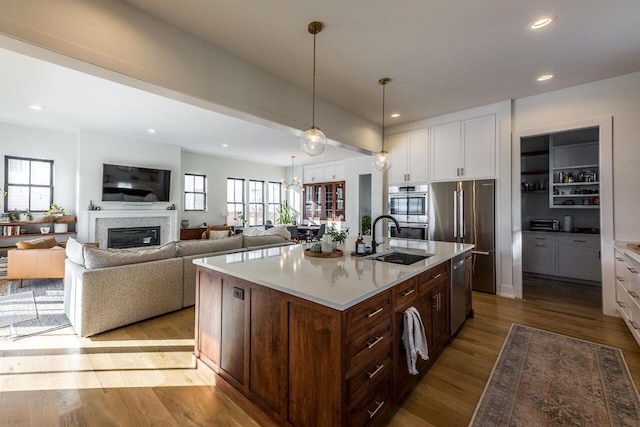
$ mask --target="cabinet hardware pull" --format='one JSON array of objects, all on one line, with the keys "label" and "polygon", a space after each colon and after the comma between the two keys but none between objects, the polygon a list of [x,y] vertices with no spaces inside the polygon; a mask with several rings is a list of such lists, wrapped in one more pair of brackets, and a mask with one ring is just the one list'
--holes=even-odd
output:
[{"label": "cabinet hardware pull", "polygon": [[490,255],[490,252],[486,251],[478,251],[472,250],[471,253],[473,254],[480,255],[484,255],[486,256]]},{"label": "cabinet hardware pull", "polygon": [[385,336],[381,336],[379,337],[375,337],[375,340],[371,342],[367,343],[367,348],[370,349],[376,345],[385,338],[383,337]]},{"label": "cabinet hardware pull", "polygon": [[624,282],[625,281],[623,277],[617,276],[616,275],[617,280],[621,282]]},{"label": "cabinet hardware pull", "polygon": [[373,402],[377,405],[377,408],[373,411],[367,411],[369,415],[369,418],[373,418],[377,412],[381,409],[385,402],[385,401],[380,402],[380,403],[376,401],[377,402]]},{"label": "cabinet hardware pull", "polygon": [[464,174],[464,169],[462,166],[460,169],[460,175],[463,176]]},{"label": "cabinet hardware pull", "polygon": [[637,324],[633,321],[630,321],[630,322],[635,330],[638,330],[639,329]]},{"label": "cabinet hardware pull", "polygon": [[402,296],[406,296],[405,297],[415,292],[415,289],[413,288],[409,290],[402,293]]},{"label": "cabinet hardware pull", "polygon": [[367,374],[370,380],[372,378],[384,368],[384,364],[380,365],[377,365],[375,366],[375,370],[372,372],[368,372]]},{"label": "cabinet hardware pull", "polygon": [[384,307],[382,307],[378,309],[368,314],[367,313],[367,318],[370,318],[378,314],[384,310]]},{"label": "cabinet hardware pull", "polygon": [[572,240],[576,243],[586,243],[586,241],[584,240]]},{"label": "cabinet hardware pull", "polygon": [[618,301],[617,300],[617,304],[621,307],[624,308],[624,304],[622,302]]},{"label": "cabinet hardware pull", "polygon": [[627,267],[630,272],[634,274],[637,274],[638,273],[637,270],[633,269],[635,268]]},{"label": "cabinet hardware pull", "polygon": [[638,299],[638,295],[633,291],[629,290],[628,292],[633,298]]},{"label": "cabinet hardware pull", "polygon": [[622,262],[624,261],[624,259],[619,257],[616,257],[616,260]]},{"label": "cabinet hardware pull", "polygon": [[439,274],[432,276],[432,280],[435,279],[436,279],[442,276],[442,273],[439,273]]}]

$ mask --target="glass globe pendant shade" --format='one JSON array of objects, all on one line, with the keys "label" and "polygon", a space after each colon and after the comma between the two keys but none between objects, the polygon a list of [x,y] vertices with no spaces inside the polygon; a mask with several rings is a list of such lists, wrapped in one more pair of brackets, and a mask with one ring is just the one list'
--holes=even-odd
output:
[{"label": "glass globe pendant shade", "polygon": [[300,140],[301,144],[301,148],[303,152],[310,156],[315,156],[320,154],[324,152],[326,146],[327,140],[326,136],[318,127],[312,126],[303,133]]},{"label": "glass globe pendant shade", "polygon": [[374,156],[373,161],[373,167],[379,171],[386,171],[390,169],[392,165],[392,161],[390,153],[385,151],[381,151]]}]

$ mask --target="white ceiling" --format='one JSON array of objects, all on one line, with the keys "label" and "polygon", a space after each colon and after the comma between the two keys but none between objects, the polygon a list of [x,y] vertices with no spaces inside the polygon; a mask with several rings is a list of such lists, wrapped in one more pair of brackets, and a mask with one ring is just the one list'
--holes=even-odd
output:
[{"label": "white ceiling", "polygon": [[[387,75],[393,79],[386,89],[386,111],[402,113],[400,118],[385,120],[388,126],[505,100],[519,98],[633,72],[640,71],[640,1],[636,0],[465,0],[447,1],[425,0],[316,0],[233,0],[125,0],[141,10],[233,54],[263,70],[310,91],[313,37],[307,32],[307,23],[318,19],[325,27],[317,37],[317,95],[375,123],[381,124],[381,90],[376,80]],[[0,49],[0,121],[63,129],[81,129],[180,144],[184,149],[284,166],[290,165],[290,154],[298,154],[298,136],[261,125],[252,124]],[[321,159],[299,155],[295,163],[335,160],[359,154],[330,146]],[[554,15],[558,18],[550,27],[534,33],[527,26],[541,15]],[[24,106],[39,102],[50,106],[37,114]],[[144,130],[162,122],[163,134],[149,135]],[[543,83],[536,82],[536,76],[552,72],[556,78]]]}]

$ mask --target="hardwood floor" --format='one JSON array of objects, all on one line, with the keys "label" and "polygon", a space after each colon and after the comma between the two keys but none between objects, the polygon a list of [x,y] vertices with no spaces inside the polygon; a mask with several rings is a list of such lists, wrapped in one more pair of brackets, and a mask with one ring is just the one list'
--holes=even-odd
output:
[{"label": "hardwood floor", "polygon": [[[78,338],[70,327],[10,343],[0,342],[0,424],[8,426],[140,426],[159,424],[170,426],[200,425],[205,426],[245,426],[258,425],[214,387],[213,377],[206,368],[196,368],[192,354],[194,310],[190,308],[86,339]],[[601,315],[598,295],[591,292],[577,293],[545,287],[525,287],[525,299],[513,300],[474,292],[475,317],[468,320],[460,332],[389,422],[389,426],[464,426],[468,424],[510,327],[514,322],[621,348],[636,384],[640,387],[640,350],[621,319]]]}]

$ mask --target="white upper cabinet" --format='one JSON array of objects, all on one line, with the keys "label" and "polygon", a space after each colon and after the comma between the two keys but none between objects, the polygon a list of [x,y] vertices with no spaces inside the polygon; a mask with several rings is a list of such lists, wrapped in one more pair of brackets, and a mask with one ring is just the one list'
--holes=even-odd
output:
[{"label": "white upper cabinet", "polygon": [[345,169],[344,164],[333,164],[324,166],[316,165],[305,166],[303,170],[303,182],[306,183],[331,182],[336,181],[345,181]]},{"label": "white upper cabinet", "polygon": [[462,155],[461,150],[461,130],[460,121],[433,126],[431,129],[431,181],[446,180],[455,180],[459,179],[459,172]]},{"label": "white upper cabinet", "polygon": [[472,119],[452,122],[434,126],[431,129],[431,181],[437,181],[462,180],[495,177],[496,123],[495,114]]},{"label": "white upper cabinet", "polygon": [[392,157],[392,165],[389,171],[389,184],[420,183],[428,183],[428,130],[424,129],[410,132],[405,132],[391,135],[387,138],[389,150]]}]

